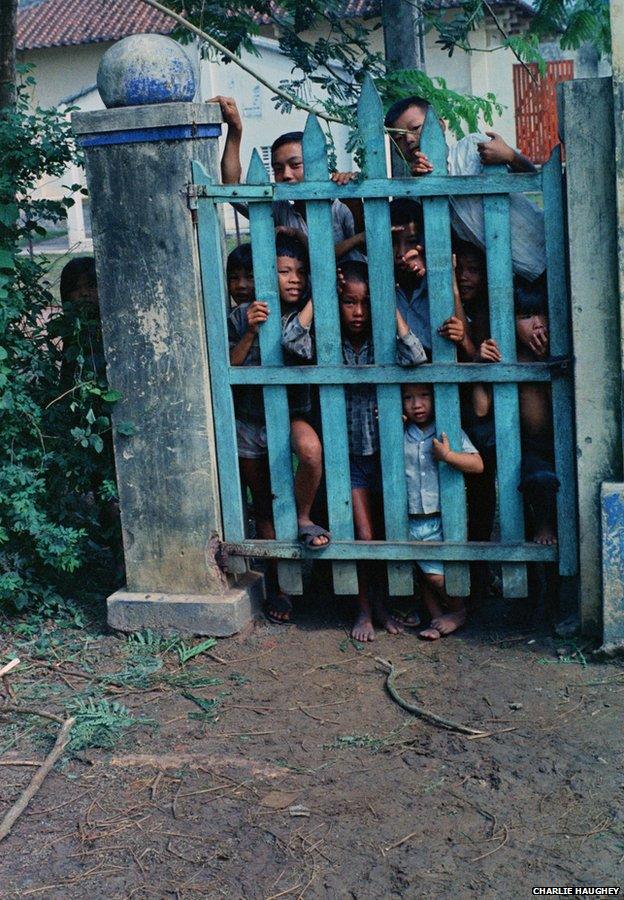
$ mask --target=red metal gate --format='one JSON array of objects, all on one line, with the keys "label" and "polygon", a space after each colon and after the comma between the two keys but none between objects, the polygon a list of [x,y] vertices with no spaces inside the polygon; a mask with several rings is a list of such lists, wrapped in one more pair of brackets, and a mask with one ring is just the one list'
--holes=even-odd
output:
[{"label": "red metal gate", "polygon": [[519,64],[513,65],[513,75],[516,131],[516,143],[519,150],[535,163],[543,163],[547,161],[553,148],[559,142],[557,126],[556,91],[556,83],[574,78],[573,60],[558,60],[548,62],[545,76],[540,76],[537,64],[529,64],[525,67]]}]

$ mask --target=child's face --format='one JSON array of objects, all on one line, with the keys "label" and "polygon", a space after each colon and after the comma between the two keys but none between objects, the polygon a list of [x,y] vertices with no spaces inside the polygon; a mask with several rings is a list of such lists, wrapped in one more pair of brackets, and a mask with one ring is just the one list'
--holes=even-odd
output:
[{"label": "child's face", "polygon": [[472,301],[483,295],[486,285],[485,272],[481,261],[477,256],[470,254],[461,254],[457,256],[456,269],[456,276],[461,300],[465,303]]},{"label": "child's face", "polygon": [[274,173],[275,181],[279,183],[299,183],[303,181],[304,177],[302,150],[302,144],[295,142],[282,145],[275,151],[272,157],[272,164]]},{"label": "child's face", "polygon": [[228,275],[227,281],[228,285],[228,290],[232,299],[236,305],[251,302],[254,297],[254,279],[253,272],[240,268],[234,268]]},{"label": "child's face", "polygon": [[422,129],[426,115],[426,111],[416,106],[411,106],[396,119],[393,128],[403,130],[403,133],[398,132],[392,132],[393,137],[396,142],[401,153],[408,162],[413,161],[416,153],[419,149]]},{"label": "child's face", "polygon": [[406,263],[404,257],[410,251],[415,249],[419,245],[421,240],[418,226],[414,221],[404,225],[393,226],[392,235],[392,239],[395,273],[398,279],[409,279],[413,277],[413,273]]},{"label": "child's face", "polygon": [[361,282],[347,281],[340,290],[340,317],[342,326],[347,336],[357,338],[367,331],[370,320],[370,308],[368,287]]},{"label": "child's face", "polygon": [[305,267],[302,261],[290,257],[282,256],[277,256],[278,287],[279,286],[280,299],[283,303],[295,305],[301,302],[305,290],[307,277]]},{"label": "child's face", "polygon": [[71,302],[84,304],[88,306],[99,307],[98,288],[86,274],[82,274],[77,278],[75,287],[67,293],[67,300]]},{"label": "child's face", "polygon": [[522,345],[532,350],[537,346],[543,345],[548,339],[548,316],[538,313],[516,315],[515,319],[516,325],[516,334],[518,342]]},{"label": "child's face", "polygon": [[423,384],[409,384],[402,387],[403,411],[408,423],[413,423],[420,427],[430,424],[433,420],[433,412],[434,408],[433,397],[433,391],[431,385]]}]

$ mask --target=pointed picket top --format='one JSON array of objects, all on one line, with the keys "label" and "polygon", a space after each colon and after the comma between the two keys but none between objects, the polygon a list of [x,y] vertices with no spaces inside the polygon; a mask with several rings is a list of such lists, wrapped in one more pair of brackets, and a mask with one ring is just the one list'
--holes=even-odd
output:
[{"label": "pointed picket top", "polygon": [[206,170],[202,163],[196,160],[192,160],[192,171],[193,183],[197,185],[202,184],[213,184],[213,180]]},{"label": "pointed picket top", "polygon": [[371,75],[367,72],[363,80],[360,95],[357,106],[358,127],[364,148],[364,157],[367,177],[385,178],[387,174],[383,118],[383,109],[380,97]]},{"label": "pointed picket top", "polygon": [[269,176],[258,152],[254,147],[247,173],[246,180],[246,184],[261,184],[269,182]]},{"label": "pointed picket top", "polygon": [[437,115],[432,106],[429,106],[421,134],[420,149],[427,157],[434,167],[434,175],[439,176],[447,174],[447,163],[448,149],[442,128]]},{"label": "pointed picket top", "polygon": [[315,115],[309,113],[304,131],[302,145],[305,176],[306,180],[325,180],[328,176],[327,145],[325,135]]},{"label": "pointed picket top", "polygon": [[557,144],[552,150],[548,161],[543,165],[542,169],[543,175],[549,174],[553,171],[560,174],[561,168],[561,144]]}]

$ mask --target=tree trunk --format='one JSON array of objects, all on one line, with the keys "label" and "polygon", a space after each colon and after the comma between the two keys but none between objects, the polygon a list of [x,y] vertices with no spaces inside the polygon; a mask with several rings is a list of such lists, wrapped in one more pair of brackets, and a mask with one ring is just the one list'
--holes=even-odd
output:
[{"label": "tree trunk", "polygon": [[[417,0],[382,0],[381,12],[384,40],[386,67],[389,72],[394,71],[416,69],[425,72],[424,25],[424,20]],[[391,148],[391,164],[393,175],[397,177],[409,175],[408,168],[394,146]]]},{"label": "tree trunk", "polygon": [[15,84],[16,80],[16,48],[17,14],[18,0],[0,0],[0,110],[14,105],[16,94]]},{"label": "tree trunk", "polygon": [[416,69],[425,72],[424,29],[424,20],[417,0],[383,0],[381,10],[386,62],[388,71]]}]

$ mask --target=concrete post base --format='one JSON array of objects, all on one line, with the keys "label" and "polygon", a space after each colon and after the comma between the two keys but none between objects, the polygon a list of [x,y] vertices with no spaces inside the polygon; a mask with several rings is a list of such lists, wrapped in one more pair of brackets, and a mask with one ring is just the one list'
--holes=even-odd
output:
[{"label": "concrete post base", "polygon": [[131,632],[149,629],[164,636],[179,635],[183,636],[200,635],[227,637],[240,631],[251,622],[259,611],[264,594],[264,580],[261,574],[249,571],[235,586],[219,594],[183,594],[131,592],[126,590],[118,590],[107,599],[107,618],[110,628],[125,632]]}]

